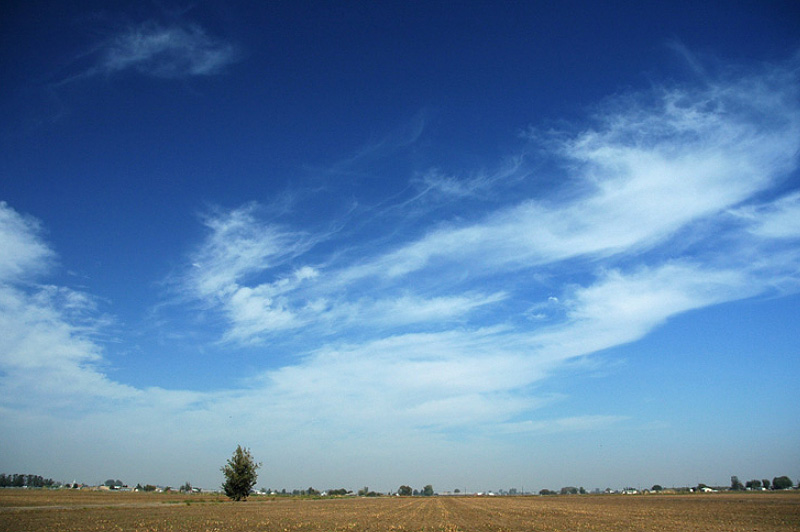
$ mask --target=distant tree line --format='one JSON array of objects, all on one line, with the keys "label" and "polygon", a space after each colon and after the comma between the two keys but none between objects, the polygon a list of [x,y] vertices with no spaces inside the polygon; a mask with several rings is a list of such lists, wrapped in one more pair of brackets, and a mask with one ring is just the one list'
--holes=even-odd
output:
[{"label": "distant tree line", "polygon": [[[779,490],[792,489],[794,484],[791,478],[787,476],[774,477],[771,481],[768,479],[753,479],[743,484],[737,476],[731,476],[731,487],[712,487],[700,482],[696,487],[670,488],[673,490],[681,492],[702,491],[711,491],[728,490],[733,491],[756,490]],[[539,490],[539,495],[559,495],[582,494],[588,493],[585,489],[570,486],[564,487],[557,491],[546,489]],[[657,483],[649,489],[653,492],[660,492],[666,489]],[[639,490],[629,487],[622,489],[622,493],[637,493]],[[604,493],[617,493],[615,491],[607,488]],[[603,493],[598,490],[596,490],[591,493]],[[796,487],[800,490],[800,481]]]},{"label": "distant tree line", "polygon": [[403,485],[398,488],[397,494],[401,496],[433,496],[435,493],[432,485],[428,484],[421,490],[413,489],[407,485]]},{"label": "distant tree line", "polygon": [[34,487],[38,488],[47,487],[55,487],[61,484],[49,478],[45,479],[41,475],[23,474],[0,474],[0,487]]},{"label": "distant tree line", "polygon": [[568,487],[563,487],[558,491],[554,491],[547,489],[543,489],[539,491],[539,495],[556,495],[558,494],[563,495],[567,495],[586,494],[586,489],[582,487],[566,486]]},{"label": "distant tree line", "polygon": [[766,490],[772,489],[777,490],[791,489],[793,486],[793,482],[790,477],[784,476],[774,477],[770,483],[770,479],[755,479],[747,481],[744,485],[740,482],[737,476],[732,476],[730,489],[734,491],[744,490],[748,489],[755,490],[765,489]]}]

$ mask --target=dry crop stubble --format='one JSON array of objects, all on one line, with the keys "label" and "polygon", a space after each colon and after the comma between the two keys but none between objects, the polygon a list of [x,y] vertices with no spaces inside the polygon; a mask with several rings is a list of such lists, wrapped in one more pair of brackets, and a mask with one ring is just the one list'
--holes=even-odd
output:
[{"label": "dry crop stubble", "polygon": [[27,490],[0,490],[0,531],[122,531],[145,532],[177,531],[198,532],[278,532],[413,531],[474,532],[638,531],[683,532],[690,530],[709,532],[781,532],[800,530],[800,492],[694,495],[504,497],[356,498],[310,500],[306,499],[254,497],[243,503],[234,503],[217,496],[191,496],[89,492],[66,494],[61,491]]}]

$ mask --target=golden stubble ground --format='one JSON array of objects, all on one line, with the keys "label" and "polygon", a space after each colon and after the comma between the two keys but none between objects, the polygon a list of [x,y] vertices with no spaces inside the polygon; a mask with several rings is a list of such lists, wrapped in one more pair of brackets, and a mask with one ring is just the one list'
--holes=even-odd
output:
[{"label": "golden stubble ground", "polygon": [[683,532],[696,530],[706,532],[760,532],[800,530],[800,492],[677,495],[510,497],[357,498],[312,500],[306,499],[253,497],[243,503],[230,502],[220,496],[202,495],[119,493],[60,490],[0,490],[0,531],[128,531],[145,532],[168,531],[208,532],[249,531],[284,532],[307,531],[418,531],[477,532],[634,531]]}]

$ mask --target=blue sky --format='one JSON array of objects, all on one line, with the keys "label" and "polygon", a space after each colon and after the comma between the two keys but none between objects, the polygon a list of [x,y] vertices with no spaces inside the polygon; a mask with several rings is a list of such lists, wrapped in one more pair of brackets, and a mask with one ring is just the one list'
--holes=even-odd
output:
[{"label": "blue sky", "polygon": [[732,474],[744,479],[800,475],[800,410],[791,398],[800,373],[796,327],[800,317],[800,97],[800,34],[793,2],[542,3],[384,3],[372,6],[288,2],[232,4],[14,2],[2,18],[0,151],[0,470],[99,483],[112,476],[130,483],[219,485],[219,468],[239,443],[264,463],[259,487],[396,489],[401,484],[449,489],[485,489],[727,484]]}]

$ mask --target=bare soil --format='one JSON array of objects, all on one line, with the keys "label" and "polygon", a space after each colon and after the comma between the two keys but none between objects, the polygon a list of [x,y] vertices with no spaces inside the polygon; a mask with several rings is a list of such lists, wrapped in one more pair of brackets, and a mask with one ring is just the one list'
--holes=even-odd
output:
[{"label": "bare soil", "polygon": [[252,497],[246,502],[236,503],[215,495],[116,493],[69,490],[0,490],[0,531],[128,531],[143,532],[176,531],[200,532],[257,531],[273,532],[406,531],[478,532],[635,531],[682,532],[697,530],[708,532],[800,531],[800,493],[790,492],[733,494],[560,496],[546,497],[471,497],[307,499]]}]

